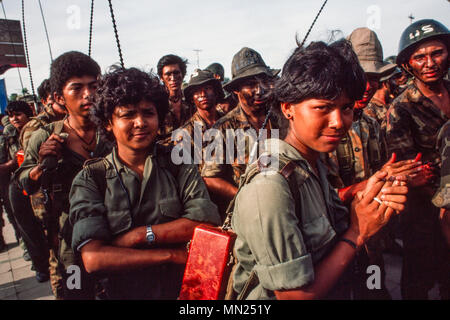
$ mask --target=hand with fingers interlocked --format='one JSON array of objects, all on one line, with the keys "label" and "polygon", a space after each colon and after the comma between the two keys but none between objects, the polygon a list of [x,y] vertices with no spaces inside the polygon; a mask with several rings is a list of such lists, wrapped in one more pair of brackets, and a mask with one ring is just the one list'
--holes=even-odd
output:
[{"label": "hand with fingers interlocked", "polygon": [[397,214],[404,210],[408,192],[407,181],[407,177],[403,175],[395,176],[388,176],[387,171],[379,171],[368,179],[366,187],[363,191],[358,192],[352,203],[351,210],[351,217],[350,228],[357,236],[357,245],[362,246],[366,241],[380,230],[387,223],[394,213]]}]

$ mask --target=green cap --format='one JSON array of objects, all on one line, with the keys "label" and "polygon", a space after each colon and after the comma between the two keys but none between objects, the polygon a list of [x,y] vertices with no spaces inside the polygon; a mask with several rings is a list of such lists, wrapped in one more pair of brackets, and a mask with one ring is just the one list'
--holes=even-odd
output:
[{"label": "green cap", "polygon": [[205,70],[196,69],[191,76],[188,85],[183,89],[183,93],[186,100],[190,103],[194,91],[199,88],[207,84],[211,84],[216,88],[216,92],[219,96],[217,97],[217,101],[220,101],[224,99],[224,94],[220,80],[215,78],[212,72]]}]

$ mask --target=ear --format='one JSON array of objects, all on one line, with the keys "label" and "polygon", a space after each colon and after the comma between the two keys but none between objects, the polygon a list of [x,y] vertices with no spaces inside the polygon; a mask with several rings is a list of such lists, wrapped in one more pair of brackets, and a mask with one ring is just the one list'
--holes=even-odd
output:
[{"label": "ear", "polygon": [[293,106],[291,103],[283,102],[280,103],[281,110],[285,118],[289,120],[292,119],[294,113]]},{"label": "ear", "polygon": [[108,122],[106,126],[105,127],[106,131],[109,133],[113,132],[112,131],[112,120],[108,120]]},{"label": "ear", "polygon": [[60,95],[55,92],[53,93],[53,97],[54,99],[53,100],[60,105],[65,107],[65,100],[63,96],[64,95]]}]

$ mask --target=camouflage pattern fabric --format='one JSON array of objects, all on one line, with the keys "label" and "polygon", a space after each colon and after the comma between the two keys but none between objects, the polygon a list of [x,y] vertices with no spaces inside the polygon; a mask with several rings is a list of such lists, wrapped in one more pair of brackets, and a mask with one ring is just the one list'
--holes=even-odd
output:
[{"label": "camouflage pattern fabric", "polygon": [[169,110],[165,118],[161,127],[158,131],[158,133],[160,140],[166,140],[171,135],[172,131],[180,127],[185,124],[188,119],[192,117],[193,114],[192,109],[184,100],[182,100],[181,113],[180,121],[178,121],[173,111],[172,104],[169,99]]},{"label": "camouflage pattern fabric", "polygon": [[364,110],[363,112],[369,116],[377,120],[381,127],[381,130],[385,131],[385,122],[384,120],[386,117],[388,106],[378,99],[374,97],[370,100],[370,101],[367,106]]},{"label": "camouflage pattern fabric", "polygon": [[[430,161],[434,163],[438,162],[440,158],[439,152],[435,149],[437,136],[440,129],[449,118],[429,99],[425,97],[412,82],[404,92],[393,101],[387,113],[386,135],[388,143],[389,154],[397,153],[397,160],[414,159],[418,152],[422,152],[422,161]],[[445,86],[450,93],[450,81],[444,81]]]},{"label": "camouflage pattern fabric", "polygon": [[438,190],[434,196],[432,200],[434,205],[438,207],[443,208],[450,209],[450,120],[448,120],[441,129],[438,136],[436,148],[439,152],[441,156],[440,186]]}]

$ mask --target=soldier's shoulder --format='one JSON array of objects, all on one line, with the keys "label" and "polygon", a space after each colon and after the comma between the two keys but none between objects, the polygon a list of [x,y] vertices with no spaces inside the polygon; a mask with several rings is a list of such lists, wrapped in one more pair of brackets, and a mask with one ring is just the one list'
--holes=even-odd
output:
[{"label": "soldier's shoulder", "polygon": [[239,112],[238,107],[237,107],[232,110],[217,120],[215,124],[214,123],[213,128],[221,129],[222,128],[232,127],[235,120]]},{"label": "soldier's shoulder", "polygon": [[6,137],[14,136],[16,133],[16,129],[12,124],[8,124],[4,127],[3,134]]}]

